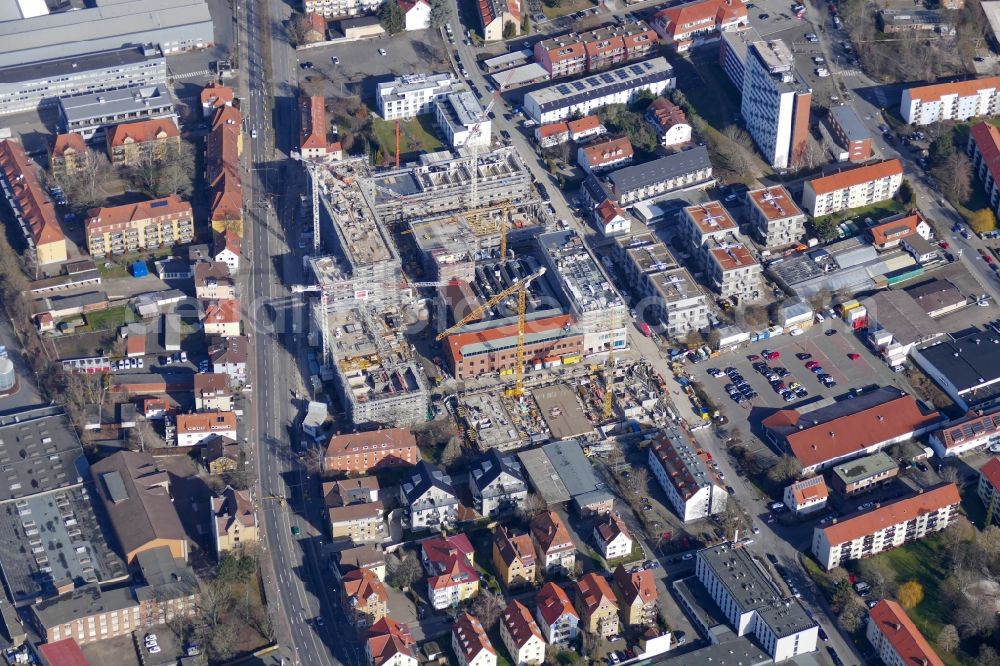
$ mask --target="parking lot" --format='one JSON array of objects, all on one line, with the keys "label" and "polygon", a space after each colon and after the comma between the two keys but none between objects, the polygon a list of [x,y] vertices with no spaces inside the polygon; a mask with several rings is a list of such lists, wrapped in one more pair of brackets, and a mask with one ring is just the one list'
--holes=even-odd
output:
[{"label": "parking lot", "polygon": [[[845,397],[855,388],[876,384],[883,386],[892,384],[907,390],[900,375],[894,374],[864,346],[863,342],[839,320],[826,319],[823,323],[816,324],[799,336],[786,335],[752,344],[701,363],[688,366],[687,370],[704,388],[709,397],[733,423],[745,422],[754,410],[763,410],[762,417],[774,410]],[[765,376],[751,366],[759,359],[750,360],[750,356],[761,356],[764,350],[778,352],[779,358],[767,362],[772,371],[783,366],[789,374],[780,380],[788,387],[795,381],[807,391],[808,395],[787,402],[774,390]],[[724,370],[730,367],[735,368],[758,396],[737,405],[728,395],[725,386],[734,382],[725,375],[715,378],[708,373],[710,369]],[[831,388],[824,387],[818,379],[818,374],[806,368],[804,364],[816,361],[837,384]],[[836,330],[834,335],[826,335],[827,330]],[[857,354],[857,359],[850,358],[849,354]],[[809,355],[800,359],[796,354]]]}]

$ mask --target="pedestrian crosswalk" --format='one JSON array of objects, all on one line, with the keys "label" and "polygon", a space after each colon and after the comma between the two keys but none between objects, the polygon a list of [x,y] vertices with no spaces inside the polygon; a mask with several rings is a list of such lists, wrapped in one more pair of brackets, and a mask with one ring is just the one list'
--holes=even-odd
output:
[{"label": "pedestrian crosswalk", "polygon": [[862,76],[862,72],[857,69],[848,69],[846,70],[842,70],[835,73],[836,75],[841,77],[854,76]]},{"label": "pedestrian crosswalk", "polygon": [[177,73],[171,72],[170,77],[174,79],[184,79],[211,75],[211,71],[206,69],[193,72],[181,73]]}]

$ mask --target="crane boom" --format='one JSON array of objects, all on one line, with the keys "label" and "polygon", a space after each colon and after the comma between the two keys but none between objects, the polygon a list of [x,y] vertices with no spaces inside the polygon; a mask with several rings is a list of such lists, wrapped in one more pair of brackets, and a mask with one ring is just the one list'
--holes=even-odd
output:
[{"label": "crane boom", "polygon": [[447,329],[436,336],[436,340],[440,341],[446,337],[464,326],[471,321],[480,317],[491,308],[509,296],[520,290],[524,290],[531,282],[544,274],[546,270],[545,267],[540,267],[538,271],[505,289],[491,298],[484,304],[476,308]]}]

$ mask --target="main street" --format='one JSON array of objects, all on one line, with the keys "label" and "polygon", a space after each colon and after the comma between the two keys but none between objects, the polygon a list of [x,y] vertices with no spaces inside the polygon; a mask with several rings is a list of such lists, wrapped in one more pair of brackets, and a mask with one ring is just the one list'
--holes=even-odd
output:
[{"label": "main street", "polygon": [[[303,308],[289,297],[288,282],[300,279],[301,265],[289,250],[284,231],[292,209],[287,173],[296,167],[286,158],[296,133],[294,72],[289,48],[273,25],[281,25],[291,10],[279,0],[255,0],[236,7],[241,38],[240,67],[244,77],[244,136],[249,139],[245,157],[248,170],[244,175],[246,230],[244,254],[249,264],[249,278],[243,289],[251,356],[248,360],[252,399],[248,423],[251,461],[256,469],[258,513],[267,557],[264,565],[268,604],[275,609],[278,642],[292,652],[295,664],[311,665],[341,664],[328,647],[339,630],[330,590],[326,587],[318,548],[319,533],[310,524],[311,505],[301,463],[292,452],[291,431],[298,411],[291,399],[293,389],[301,393],[300,375],[293,369],[303,361],[296,332],[290,329],[294,318],[302,316]],[[331,619],[321,627],[314,620],[320,615]],[[297,527],[302,538],[293,536],[292,527]]]}]

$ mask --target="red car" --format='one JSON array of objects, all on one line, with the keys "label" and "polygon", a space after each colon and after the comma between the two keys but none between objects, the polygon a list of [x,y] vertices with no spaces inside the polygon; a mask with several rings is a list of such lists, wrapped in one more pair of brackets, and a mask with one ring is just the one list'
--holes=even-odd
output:
[{"label": "red car", "polygon": [[811,370],[816,367],[820,366],[820,362],[814,360],[806,363],[805,366],[806,368]]},{"label": "red car", "polygon": [[771,352],[766,352],[764,355],[767,360],[774,360],[780,358],[780,353],[776,351],[769,351]]},{"label": "red car", "polygon": [[940,243],[939,241],[939,247],[946,250],[949,248],[949,244],[945,241],[941,241]]},{"label": "red car", "polygon": [[757,355],[751,355],[747,357],[750,362],[757,362],[761,360],[761,357]]},{"label": "red car", "polygon": [[985,255],[984,257],[984,261],[988,264],[992,264],[993,262],[993,260],[991,256]]},{"label": "red car", "polygon": [[851,360],[856,360],[860,359],[860,355],[856,353],[849,353],[847,357]]}]

